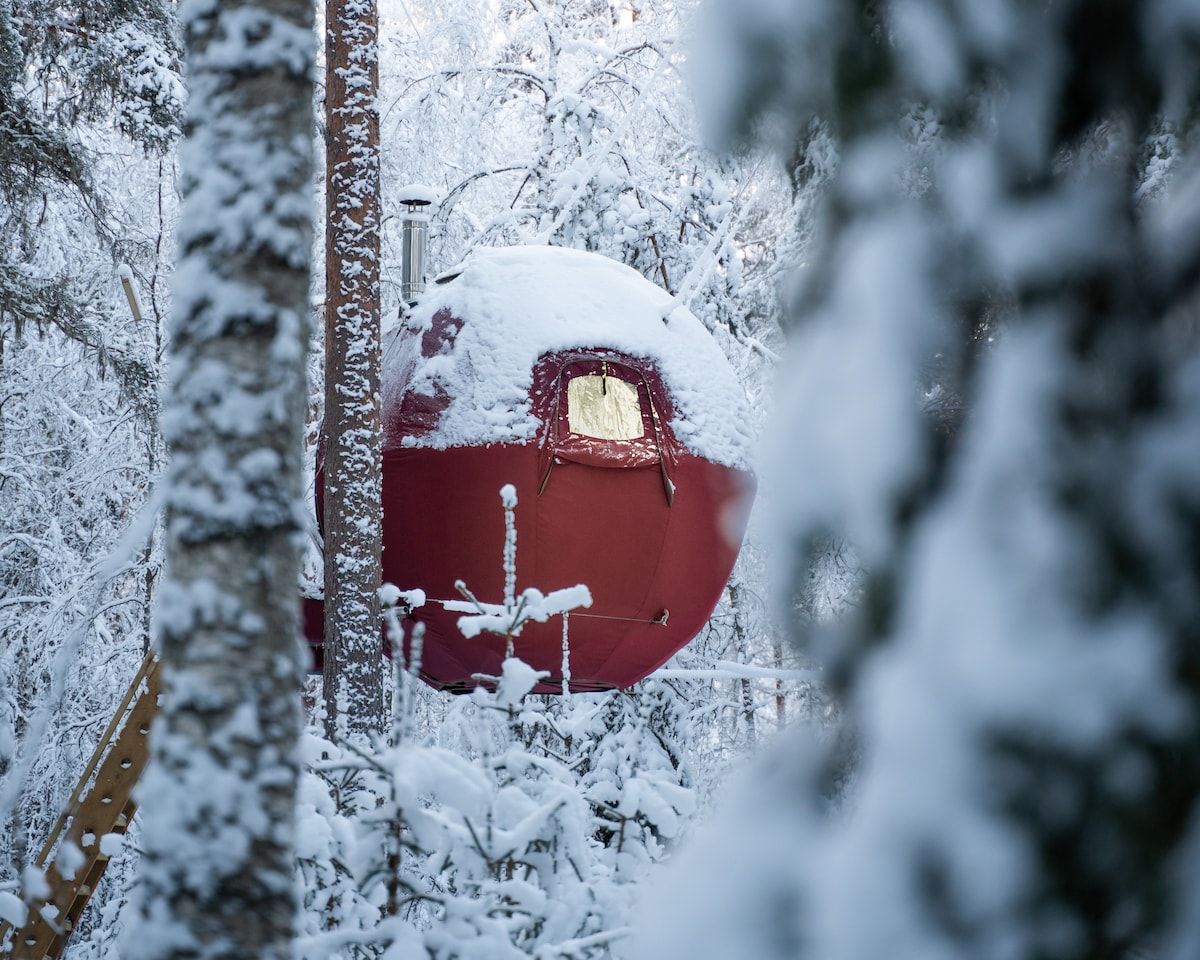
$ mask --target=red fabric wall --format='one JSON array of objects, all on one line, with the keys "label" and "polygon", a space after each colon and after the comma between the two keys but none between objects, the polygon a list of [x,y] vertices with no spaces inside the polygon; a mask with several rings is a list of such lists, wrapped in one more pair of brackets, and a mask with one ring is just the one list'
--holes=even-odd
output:
[{"label": "red fabric wall", "polygon": [[[384,472],[384,580],[402,589],[423,588],[429,600],[405,625],[426,624],[420,675],[435,687],[463,690],[475,686],[474,675],[499,675],[505,638],[487,635],[465,640],[455,627],[460,614],[446,611],[438,601],[461,599],[453,584],[461,578],[480,600],[498,604],[503,598],[504,519],[498,490],[507,483],[517,488],[517,591],[533,585],[544,592],[585,583],[592,592],[593,606],[570,615],[571,689],[590,690],[628,686],[657,668],[701,630],[719,599],[739,550],[754,484],[747,473],[694,456],[677,442],[668,426],[673,415],[669,392],[649,362],[595,348],[543,356],[533,370],[532,407],[542,426],[536,442],[439,449],[403,446],[402,438],[431,432],[448,398],[407,394],[403,384],[386,384]],[[569,433],[563,397],[570,377],[598,372],[603,362],[607,372],[636,386],[642,402],[644,437],[629,441],[598,440]],[[551,674],[539,692],[561,690],[562,620],[557,616],[546,624],[528,623],[516,641],[516,655]],[[434,331],[425,334],[422,353],[437,353],[462,324],[440,314]],[[309,640],[320,640],[310,603]]]}]

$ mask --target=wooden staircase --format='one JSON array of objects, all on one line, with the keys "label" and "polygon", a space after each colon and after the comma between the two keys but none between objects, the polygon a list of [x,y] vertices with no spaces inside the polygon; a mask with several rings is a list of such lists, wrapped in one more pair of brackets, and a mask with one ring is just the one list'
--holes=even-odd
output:
[{"label": "wooden staircase", "polygon": [[[107,865],[112,849],[105,837],[124,834],[137,807],[131,796],[149,758],[149,728],[158,708],[159,678],[158,661],[148,653],[121,703],[36,862],[44,870],[49,892],[46,896],[28,901],[29,913],[19,930],[6,923],[0,925],[0,957],[18,960],[58,960]],[[55,859],[46,866],[52,851]]]}]

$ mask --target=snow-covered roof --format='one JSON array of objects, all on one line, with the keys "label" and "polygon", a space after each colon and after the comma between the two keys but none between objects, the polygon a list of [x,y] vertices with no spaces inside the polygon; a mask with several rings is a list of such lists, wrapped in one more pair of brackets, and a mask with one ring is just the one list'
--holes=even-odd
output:
[{"label": "snow-covered roof", "polygon": [[[437,356],[421,358],[416,350],[390,350],[385,357],[385,383],[389,371],[406,381],[402,367],[415,364],[410,382],[420,391],[433,394],[439,386],[451,399],[433,434],[410,440],[414,445],[448,447],[534,438],[538,426],[529,399],[533,367],[542,354],[578,348],[606,348],[653,361],[672,397],[676,413],[671,425],[679,441],[696,455],[730,466],[748,467],[752,446],[746,397],[724,354],[693,314],[631,268],[597,254],[559,247],[532,246],[477,249],[443,282],[430,285],[404,324],[413,334],[431,329],[435,315],[444,310],[465,322],[450,346]],[[411,345],[421,337],[404,337]]]}]

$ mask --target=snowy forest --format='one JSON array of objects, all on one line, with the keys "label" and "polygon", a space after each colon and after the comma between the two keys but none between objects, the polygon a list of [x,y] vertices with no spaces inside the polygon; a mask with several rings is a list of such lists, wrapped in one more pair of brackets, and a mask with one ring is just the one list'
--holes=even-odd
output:
[{"label": "snowy forest", "polygon": [[[1200,948],[1200,6],[1191,0],[366,0],[0,0],[0,957],[429,960],[879,960],[1195,960]],[[381,343],[397,330],[437,328],[404,269],[411,223],[428,224],[428,286],[465,301],[478,272],[524,248],[568,248],[650,288],[658,326],[690,329],[717,361],[710,390],[675,391],[671,428],[701,453],[754,474],[756,493],[736,563],[705,626],[662,666],[623,688],[570,693],[568,620],[585,615],[589,592],[530,581],[528,501],[496,485],[493,520],[447,535],[504,583],[503,596],[464,596],[463,644],[491,631],[511,655],[473,690],[452,693],[423,681],[420,585],[381,580],[380,561],[412,545],[381,544]],[[547,617],[563,625],[561,693],[521,659],[521,629]],[[565,301],[603,333],[587,288],[533,274],[517,291],[532,317]],[[313,668],[302,599],[324,597],[324,664]],[[514,334],[499,333],[466,369],[478,375]],[[512,427],[481,392],[467,413]],[[436,357],[440,377],[460,376],[451,345]],[[72,814],[93,798],[105,827]]]}]

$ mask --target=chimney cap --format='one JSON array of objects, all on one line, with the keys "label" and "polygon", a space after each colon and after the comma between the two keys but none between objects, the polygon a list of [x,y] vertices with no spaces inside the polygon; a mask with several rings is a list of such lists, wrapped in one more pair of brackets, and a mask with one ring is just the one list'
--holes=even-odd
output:
[{"label": "chimney cap", "polygon": [[409,206],[423,206],[436,205],[439,201],[437,191],[430,186],[419,184],[412,184],[402,187],[399,191],[400,203]]}]

